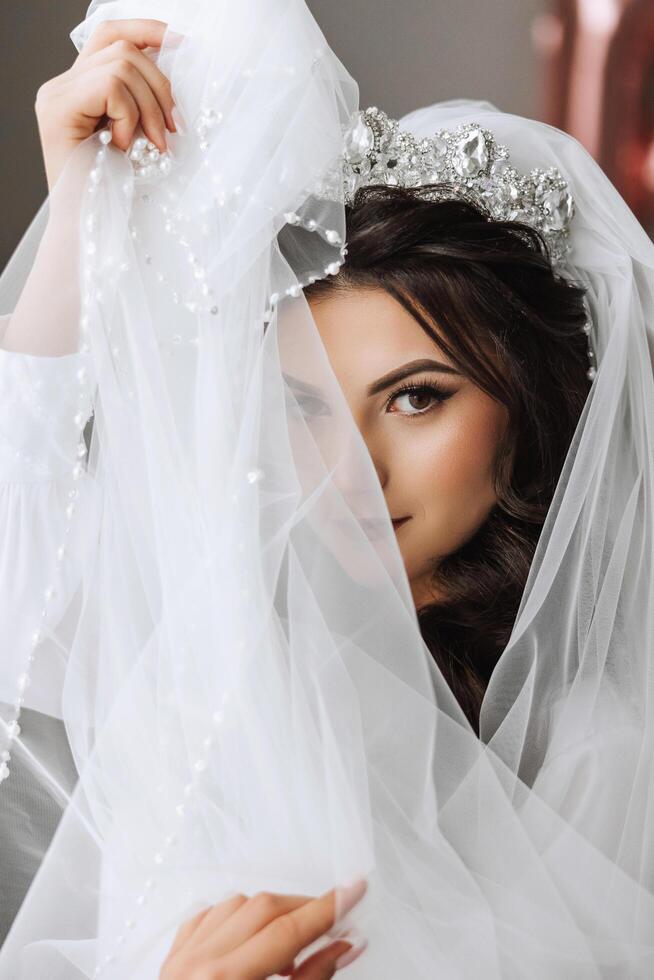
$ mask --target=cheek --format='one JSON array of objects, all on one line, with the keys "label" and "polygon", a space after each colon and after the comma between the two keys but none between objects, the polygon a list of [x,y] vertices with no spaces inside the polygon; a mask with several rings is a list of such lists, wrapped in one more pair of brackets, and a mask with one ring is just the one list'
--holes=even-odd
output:
[{"label": "cheek", "polygon": [[470,403],[437,418],[432,425],[424,425],[421,432],[409,433],[404,441],[404,454],[410,453],[411,461],[405,468],[407,483],[404,489],[408,499],[415,500],[415,545],[428,559],[453,552],[472,536],[486,518],[496,498],[492,486],[492,466],[498,444],[507,421],[506,410],[485,396],[481,404]]}]

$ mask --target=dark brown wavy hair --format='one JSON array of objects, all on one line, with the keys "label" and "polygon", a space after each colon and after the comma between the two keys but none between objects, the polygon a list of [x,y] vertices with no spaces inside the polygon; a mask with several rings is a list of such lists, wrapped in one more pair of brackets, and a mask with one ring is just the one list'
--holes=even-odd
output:
[{"label": "dark brown wavy hair", "polygon": [[362,288],[383,289],[403,305],[466,377],[508,408],[509,424],[495,456],[493,477],[497,501],[483,525],[462,547],[439,562],[431,578],[443,598],[419,609],[418,617],[423,638],[477,735],[481,703],[489,678],[509,638],[537,542],[569,446],[589,389],[587,343],[582,327],[586,320],[583,287],[553,271],[545,241],[536,230],[520,222],[491,220],[474,205],[465,201],[433,201],[427,196],[431,187],[409,188],[373,185],[359,189],[351,205],[346,206],[346,257],[339,273],[304,287],[306,299],[320,300],[340,291]]}]

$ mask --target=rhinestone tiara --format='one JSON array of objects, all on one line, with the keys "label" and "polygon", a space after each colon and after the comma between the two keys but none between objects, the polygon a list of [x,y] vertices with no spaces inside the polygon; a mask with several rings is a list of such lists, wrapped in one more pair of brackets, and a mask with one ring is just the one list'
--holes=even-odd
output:
[{"label": "rhinestone tiara", "polygon": [[[432,136],[418,139],[380,109],[372,106],[354,113],[344,134],[343,148],[336,165],[324,172],[313,189],[321,196],[347,204],[352,203],[357,190],[366,185],[381,184],[411,187],[434,184],[425,195],[432,200],[470,200],[492,219],[519,221],[538,230],[547,244],[550,260],[554,267],[563,265],[570,248],[570,226],[576,208],[567,181],[556,167],[534,169],[522,175],[511,162],[508,147],[497,142],[492,132],[476,123],[463,124],[452,130],[437,130]],[[587,306],[587,319],[581,330],[586,334],[588,361],[587,377],[592,381],[596,377],[595,355],[591,342],[592,319]]]},{"label": "rhinestone tiara", "polygon": [[496,141],[492,132],[475,123],[463,124],[453,130],[439,130],[429,137],[417,139],[379,108],[373,106],[356,112],[344,134],[343,151],[337,167],[323,178],[319,192],[345,203],[351,203],[358,188],[370,184],[382,184],[415,187],[428,183],[439,184],[427,195],[433,200],[466,199],[482,208],[491,218],[520,221],[537,229],[546,240],[553,265],[562,263],[569,250],[569,228],[575,209],[568,183],[557,168],[535,169],[521,175],[510,161],[508,148]]}]

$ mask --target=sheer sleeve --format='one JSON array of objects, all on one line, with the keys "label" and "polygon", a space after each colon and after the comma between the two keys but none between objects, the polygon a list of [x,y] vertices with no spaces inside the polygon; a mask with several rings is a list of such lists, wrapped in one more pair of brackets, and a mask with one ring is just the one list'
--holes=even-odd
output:
[{"label": "sheer sleeve", "polygon": [[[71,423],[78,412],[86,421],[92,417],[90,397],[80,400],[79,370],[89,371],[89,355],[79,352],[57,356],[33,355],[2,349],[2,341],[10,316],[0,316],[0,524],[2,531],[0,538],[0,623],[2,636],[19,639],[32,632],[39,621],[40,609],[31,609],[30,622],[26,622],[24,595],[29,592],[42,597],[56,577],[61,581],[55,603],[62,615],[72,596],[78,575],[70,560],[57,569],[56,562],[64,542],[62,537],[63,519],[71,493],[75,495],[75,506],[81,509],[95,494],[94,479],[84,470],[74,482],[71,475],[80,451],[79,430]],[[57,717],[60,713],[61,679],[64,667],[55,642],[45,642],[33,670],[47,670],[47,678],[30,687],[32,703],[36,687],[43,693],[35,707]],[[9,653],[0,657],[0,703],[9,704],[16,695],[16,664]],[[66,543],[70,557],[79,558],[79,542],[74,534]],[[86,518],[81,525],[87,538],[90,528]]]},{"label": "sheer sleeve", "polygon": [[[55,515],[63,509],[70,484],[71,459],[76,455],[75,431],[70,418],[78,411],[91,416],[90,403],[79,404],[78,371],[88,370],[87,355],[80,353],[44,357],[3,349],[1,343],[11,315],[0,316],[0,556],[1,579],[0,616],[3,637],[15,637],[14,628],[21,629],[15,611],[28,581],[47,573],[58,545]],[[54,645],[45,651],[54,678],[40,711],[23,709],[20,719],[22,743],[31,754],[59,775],[57,791],[47,792],[19,751],[10,756],[11,777],[1,785],[0,804],[0,945],[5,937],[52,837],[62,811],[61,791],[70,792],[77,777],[64,726],[58,715],[57,654]],[[12,686],[15,682],[5,656],[1,661],[0,716],[12,716]],[[79,492],[84,493],[86,476],[81,477]],[[75,579],[69,579],[71,594]]]},{"label": "sheer sleeve", "polygon": [[5,350],[1,342],[11,316],[0,316],[0,483],[5,490],[7,485],[48,481],[70,472],[70,458],[74,456],[77,439],[72,423],[73,416],[79,411],[91,416],[90,402],[78,403],[78,372],[89,370],[88,354],[78,352],[56,356],[43,356]]}]

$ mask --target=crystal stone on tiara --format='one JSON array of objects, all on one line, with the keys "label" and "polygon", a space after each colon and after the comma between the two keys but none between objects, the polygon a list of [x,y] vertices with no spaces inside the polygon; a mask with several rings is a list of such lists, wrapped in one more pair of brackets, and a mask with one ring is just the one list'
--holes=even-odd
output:
[{"label": "crystal stone on tiara", "polygon": [[430,137],[419,139],[399,128],[399,123],[374,106],[355,113],[344,135],[343,151],[337,166],[324,175],[315,189],[321,195],[350,204],[360,186],[382,184],[415,187],[428,183],[439,184],[427,194],[433,200],[465,198],[483,208],[490,217],[502,220],[517,220],[536,228],[546,240],[552,262],[557,264],[563,261],[569,249],[569,230],[574,211],[574,204],[567,182],[557,168],[535,169],[521,175],[510,161],[508,148],[496,142],[492,132],[474,123],[463,124],[453,130],[439,130]]}]

